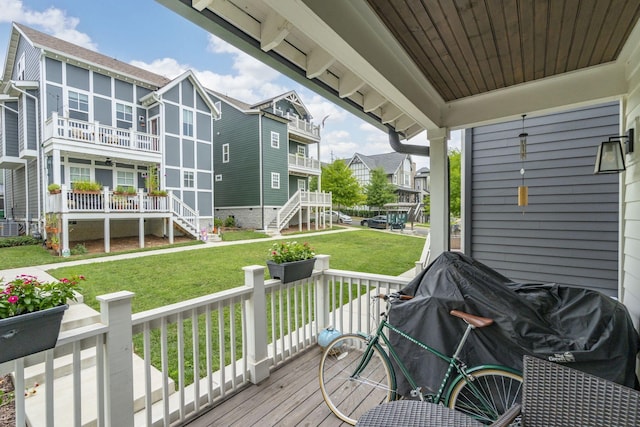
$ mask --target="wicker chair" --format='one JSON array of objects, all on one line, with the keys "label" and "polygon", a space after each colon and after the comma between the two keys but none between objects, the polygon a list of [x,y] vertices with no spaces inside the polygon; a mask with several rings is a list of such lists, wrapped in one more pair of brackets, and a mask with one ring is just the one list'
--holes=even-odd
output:
[{"label": "wicker chair", "polygon": [[[640,392],[572,368],[533,357],[524,356],[524,380],[521,410],[521,425],[525,427],[562,427],[566,426],[597,427],[640,427]],[[503,416],[500,421],[505,422]]]}]

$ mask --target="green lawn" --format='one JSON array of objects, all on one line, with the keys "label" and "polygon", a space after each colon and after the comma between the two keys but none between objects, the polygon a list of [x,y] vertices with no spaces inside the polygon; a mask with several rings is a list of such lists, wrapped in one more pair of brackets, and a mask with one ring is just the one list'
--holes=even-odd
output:
[{"label": "green lawn", "polygon": [[[54,256],[41,245],[29,245],[27,246],[20,246],[0,248],[0,270],[17,268],[21,267],[60,263],[77,260],[89,259],[123,254],[125,253],[144,252],[161,249],[169,247],[169,245],[162,247],[151,247],[126,251],[116,252],[108,254],[103,253],[78,255],[71,256],[67,258],[58,256]],[[204,243],[200,241],[195,240],[193,241],[171,245],[171,247],[188,246],[202,244]]]},{"label": "green lawn", "polygon": [[[61,268],[48,271],[55,277],[60,278],[80,274],[88,278],[82,284],[85,303],[97,309],[96,296],[117,291],[127,290],[136,293],[133,302],[133,311],[138,312],[243,285],[244,275],[242,266],[255,265],[266,266],[266,260],[273,241],[257,241],[253,243],[217,247],[103,263]],[[420,256],[425,239],[404,235],[378,232],[371,230],[360,230],[351,232],[312,236],[291,236],[281,240],[296,240],[310,243],[317,254],[331,254],[330,266],[334,268],[382,274],[397,275],[414,267],[415,262]]]}]

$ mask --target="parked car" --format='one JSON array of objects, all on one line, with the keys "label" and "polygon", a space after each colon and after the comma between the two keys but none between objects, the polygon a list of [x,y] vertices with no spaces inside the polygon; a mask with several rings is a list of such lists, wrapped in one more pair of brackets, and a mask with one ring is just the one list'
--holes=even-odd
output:
[{"label": "parked car", "polygon": [[[382,229],[386,229],[388,224],[387,215],[378,215],[371,218],[365,218],[359,223],[363,226],[367,226],[370,228]],[[402,222],[397,222],[389,224],[391,229],[404,229],[406,225]]]},{"label": "parked car", "polygon": [[371,218],[366,218],[362,220],[360,224],[363,226],[367,226],[370,228],[386,229],[387,227],[387,216],[385,215],[378,215]]},{"label": "parked car", "polygon": [[349,216],[341,212],[337,211],[327,211],[325,212],[324,213],[324,217],[326,221],[330,221],[330,219],[332,223],[338,223],[351,224],[353,219]]}]

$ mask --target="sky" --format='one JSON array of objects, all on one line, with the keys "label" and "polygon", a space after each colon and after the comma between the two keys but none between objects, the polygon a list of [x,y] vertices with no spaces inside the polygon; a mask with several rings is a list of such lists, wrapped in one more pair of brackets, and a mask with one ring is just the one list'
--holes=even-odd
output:
[{"label": "sky", "polygon": [[[204,86],[247,103],[252,103],[295,90],[311,113],[317,125],[327,116],[322,134],[320,160],[327,163],[339,158],[351,158],[355,152],[370,155],[391,152],[387,134],[344,110],[322,97],[214,36],[153,0],[113,0],[107,1],[85,0],[0,0],[0,57],[4,68],[12,22],[17,22],[62,39],[167,77],[174,78],[189,69],[193,70],[199,80]],[[430,166],[428,157],[411,156],[418,168]],[[451,132],[450,147],[460,147],[460,132]],[[423,132],[406,143],[423,145],[427,142]]]}]

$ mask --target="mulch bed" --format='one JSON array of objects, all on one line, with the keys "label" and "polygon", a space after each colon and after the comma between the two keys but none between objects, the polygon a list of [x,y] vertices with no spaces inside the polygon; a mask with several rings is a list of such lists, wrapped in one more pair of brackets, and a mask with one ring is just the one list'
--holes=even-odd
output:
[{"label": "mulch bed", "polygon": [[15,426],[15,406],[13,400],[8,403],[4,403],[4,398],[5,394],[14,391],[13,383],[10,375],[3,376],[5,377],[0,377],[0,403],[3,403],[0,407],[0,427],[11,427]]}]

